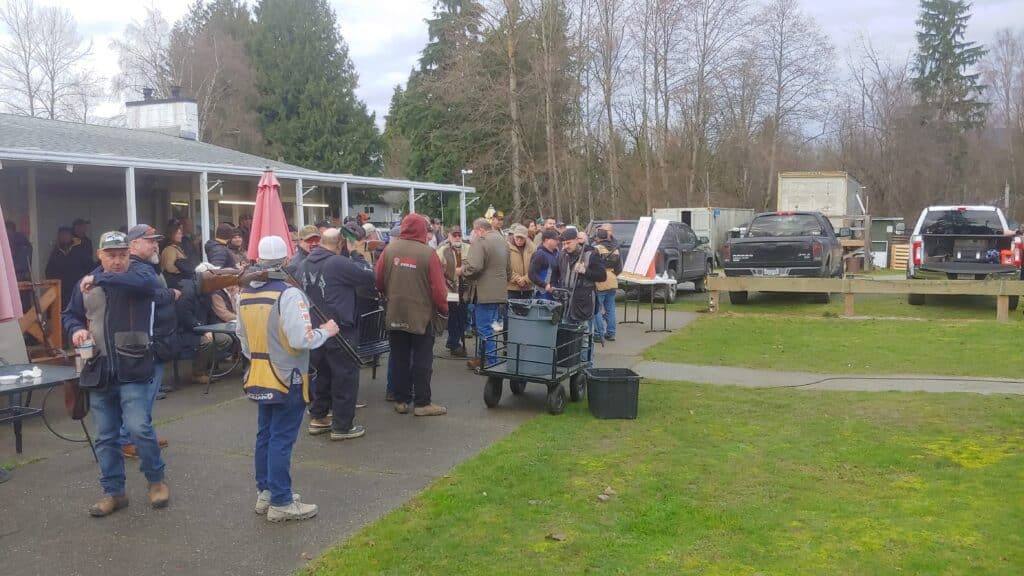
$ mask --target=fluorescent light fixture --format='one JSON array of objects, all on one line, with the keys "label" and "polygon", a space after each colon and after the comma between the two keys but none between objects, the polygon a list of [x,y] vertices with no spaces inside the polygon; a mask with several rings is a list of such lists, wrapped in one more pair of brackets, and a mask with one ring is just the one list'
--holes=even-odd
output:
[{"label": "fluorescent light fixture", "polygon": [[303,203],[304,208],[305,207],[312,208],[329,208],[329,204],[309,203]]},{"label": "fluorescent light fixture", "polygon": [[65,169],[68,173],[73,173],[74,169],[74,165],[72,164],[66,164]]},{"label": "fluorescent light fixture", "polygon": [[256,203],[253,201],[247,201],[225,200],[219,200],[217,204],[232,205],[236,205],[255,206]]},{"label": "fluorescent light fixture", "polygon": [[183,207],[187,207],[190,205],[186,202],[176,202],[172,201],[171,203],[170,201],[170,205],[175,206]]}]

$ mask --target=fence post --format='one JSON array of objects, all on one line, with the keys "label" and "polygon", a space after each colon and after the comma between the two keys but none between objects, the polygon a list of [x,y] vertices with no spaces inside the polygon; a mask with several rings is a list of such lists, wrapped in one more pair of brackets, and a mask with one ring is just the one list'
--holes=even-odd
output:
[{"label": "fence post", "polygon": [[720,303],[720,292],[717,290],[711,290],[709,293],[709,303],[708,310],[710,313],[714,313],[718,312]]},{"label": "fence post", "polygon": [[997,298],[997,321],[1002,322],[1007,322],[1009,319],[1009,296],[1003,295],[999,295]]}]

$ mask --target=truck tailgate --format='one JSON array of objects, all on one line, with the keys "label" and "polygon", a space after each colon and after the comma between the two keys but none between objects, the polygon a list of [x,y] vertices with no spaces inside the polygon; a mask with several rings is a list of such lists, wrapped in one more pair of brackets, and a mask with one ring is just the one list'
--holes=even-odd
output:
[{"label": "truck tailgate", "polygon": [[805,266],[811,265],[813,261],[811,239],[765,238],[756,239],[738,239],[733,241],[731,255],[731,264],[736,267],[782,267]]}]

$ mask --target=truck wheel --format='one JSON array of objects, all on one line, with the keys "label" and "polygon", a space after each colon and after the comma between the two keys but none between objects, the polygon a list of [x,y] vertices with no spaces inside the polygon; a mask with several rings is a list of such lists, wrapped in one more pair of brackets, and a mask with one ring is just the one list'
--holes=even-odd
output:
[{"label": "truck wheel", "polygon": [[816,293],[812,295],[812,303],[819,304],[828,304],[830,301],[830,293]]},{"label": "truck wheel", "polygon": [[730,303],[734,305],[743,305],[747,304],[748,300],[748,292],[744,291],[729,291],[729,297]]},{"label": "truck wheel", "polygon": [[1010,296],[1008,299],[1008,307],[1010,311],[1014,311],[1018,308],[1019,300],[1019,296]]},{"label": "truck wheel", "polygon": [[655,289],[659,291],[654,295],[658,298],[663,298],[670,304],[676,301],[678,286],[678,281],[674,270],[669,270],[666,276],[674,281],[671,285],[662,286]]},{"label": "truck wheel", "polygon": [[920,306],[925,304],[925,295],[921,294],[908,294],[908,304],[914,306]]}]

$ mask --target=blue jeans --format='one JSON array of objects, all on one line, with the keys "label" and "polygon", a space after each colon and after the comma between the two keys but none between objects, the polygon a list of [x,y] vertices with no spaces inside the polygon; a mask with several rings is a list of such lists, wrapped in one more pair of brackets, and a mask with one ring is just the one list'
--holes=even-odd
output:
[{"label": "blue jeans", "polygon": [[485,304],[477,303],[475,306],[475,319],[478,338],[477,349],[477,353],[485,367],[496,363],[496,343],[493,338],[494,330],[493,324],[499,320],[500,304]]},{"label": "blue jeans", "polygon": [[617,290],[605,290],[596,293],[596,308],[594,317],[592,320],[592,330],[595,338],[614,337],[616,333],[616,319],[615,298]]},{"label": "blue jeans", "polygon": [[450,350],[457,350],[463,346],[466,323],[466,309],[464,304],[456,303],[450,303],[447,327],[447,338],[446,347]]},{"label": "blue jeans", "polygon": [[292,385],[283,404],[258,404],[258,428],[255,447],[255,477],[258,491],[271,490],[271,505],[276,506],[290,505],[293,499],[290,471],[292,450],[304,417],[305,403],[302,393],[302,384]]},{"label": "blue jeans", "polygon": [[109,384],[105,388],[90,392],[90,404],[96,430],[95,449],[101,472],[100,482],[105,495],[120,496],[125,494],[125,465],[120,442],[120,428],[124,424],[136,449],[141,462],[140,468],[149,483],[163,482],[165,467],[151,422],[152,389],[157,387],[151,382],[124,384]]},{"label": "blue jeans", "polygon": [[[160,389],[164,372],[164,365],[160,363],[155,364],[153,380],[149,390],[151,394],[149,398],[148,409],[148,414],[151,421],[152,419],[152,412],[155,401]],[[120,439],[119,441],[122,446],[132,444],[127,428],[123,423],[120,430]]]}]

